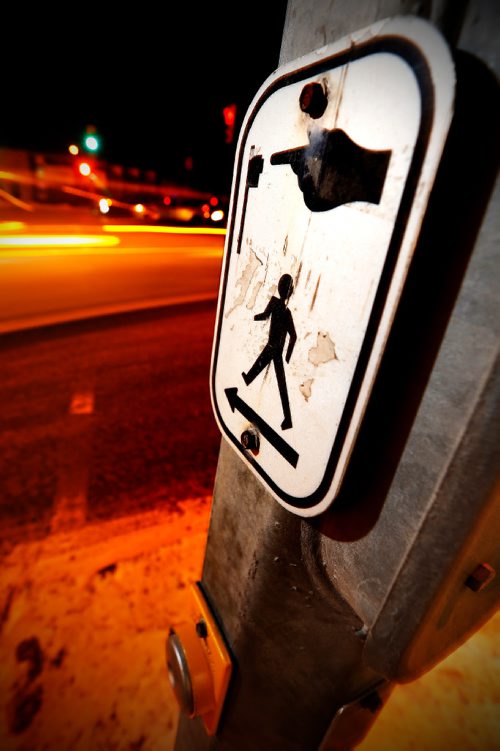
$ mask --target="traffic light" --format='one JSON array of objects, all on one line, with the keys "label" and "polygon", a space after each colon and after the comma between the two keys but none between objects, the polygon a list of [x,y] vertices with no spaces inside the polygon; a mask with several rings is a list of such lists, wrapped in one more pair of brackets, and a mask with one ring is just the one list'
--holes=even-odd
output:
[{"label": "traffic light", "polygon": [[87,152],[96,153],[100,150],[101,146],[101,140],[99,135],[94,125],[87,125],[83,139],[83,147]]},{"label": "traffic light", "polygon": [[223,117],[226,128],[225,129],[225,142],[228,144],[232,143],[234,138],[234,133],[236,118],[237,107],[235,103],[228,105],[223,108]]},{"label": "traffic light", "polygon": [[86,135],[84,143],[87,150],[94,152],[98,151],[99,147],[99,142],[98,138],[94,135]]}]

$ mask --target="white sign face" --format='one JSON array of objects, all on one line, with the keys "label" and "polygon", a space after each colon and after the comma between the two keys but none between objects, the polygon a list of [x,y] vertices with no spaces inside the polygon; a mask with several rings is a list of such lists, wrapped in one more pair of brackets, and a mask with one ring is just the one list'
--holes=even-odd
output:
[{"label": "white sign face", "polygon": [[278,69],[259,90],[242,126],[236,159],[212,357],[211,392],[214,412],[222,434],[283,506],[304,517],[323,512],[337,496],[365,411],[398,302],[400,298],[450,124],[453,109],[455,76],[450,54],[440,34],[430,25],[414,17],[387,20]]}]

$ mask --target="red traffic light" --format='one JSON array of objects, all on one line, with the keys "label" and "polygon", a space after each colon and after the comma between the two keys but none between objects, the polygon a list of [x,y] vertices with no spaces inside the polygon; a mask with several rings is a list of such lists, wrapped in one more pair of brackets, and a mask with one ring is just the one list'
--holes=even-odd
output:
[{"label": "red traffic light", "polygon": [[236,104],[230,104],[223,108],[223,117],[226,128],[225,135],[225,143],[232,143],[234,136],[234,131],[236,119],[237,108]]}]

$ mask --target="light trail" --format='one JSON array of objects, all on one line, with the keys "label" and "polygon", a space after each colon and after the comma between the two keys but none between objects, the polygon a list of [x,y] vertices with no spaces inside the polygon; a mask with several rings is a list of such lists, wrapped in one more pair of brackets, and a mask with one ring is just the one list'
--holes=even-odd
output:
[{"label": "light trail", "polygon": [[106,232],[133,233],[149,233],[168,234],[207,235],[226,235],[226,229],[222,228],[206,227],[208,228],[198,227],[157,226],[149,225],[103,225],[102,229]]},{"label": "light trail", "polygon": [[0,237],[2,232],[11,232],[20,231],[26,228],[26,223],[19,221],[4,221],[0,223]]},{"label": "light trail", "polygon": [[26,211],[32,211],[34,210],[32,205],[14,196],[8,192],[0,188],[0,199],[2,199],[18,208],[20,208]]},{"label": "light trail", "polygon": [[120,240],[117,236],[83,235],[68,236],[62,235],[34,235],[0,236],[0,249],[23,248],[41,248],[48,249],[52,248],[56,249],[65,248],[82,248],[105,247],[116,246],[120,244]]}]

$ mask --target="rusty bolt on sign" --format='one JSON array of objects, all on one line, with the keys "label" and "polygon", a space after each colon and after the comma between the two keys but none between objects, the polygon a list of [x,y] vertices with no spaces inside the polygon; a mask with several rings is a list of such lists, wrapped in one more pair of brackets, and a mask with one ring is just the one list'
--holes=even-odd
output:
[{"label": "rusty bolt on sign", "polygon": [[328,103],[327,97],[322,85],[317,82],[309,83],[304,86],[300,95],[299,101],[300,109],[308,114],[314,119],[316,119],[322,116]]},{"label": "rusty bolt on sign", "polygon": [[251,427],[244,431],[241,435],[241,442],[244,448],[253,452],[254,453],[258,453],[260,445],[259,433],[255,428]]}]

